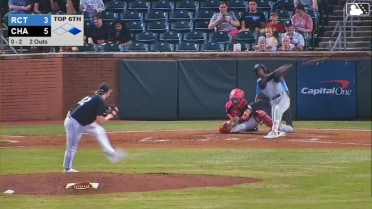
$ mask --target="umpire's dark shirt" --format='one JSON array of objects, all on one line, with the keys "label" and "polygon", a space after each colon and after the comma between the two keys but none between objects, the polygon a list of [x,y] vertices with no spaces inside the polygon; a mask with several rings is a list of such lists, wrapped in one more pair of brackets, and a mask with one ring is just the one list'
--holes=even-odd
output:
[{"label": "umpire's dark shirt", "polygon": [[85,97],[83,99],[79,101],[76,105],[70,112],[71,117],[72,117],[78,121],[82,126],[87,125],[95,121],[96,120],[96,116],[104,116],[106,113],[106,103],[104,99],[101,96],[97,95],[93,95]]}]

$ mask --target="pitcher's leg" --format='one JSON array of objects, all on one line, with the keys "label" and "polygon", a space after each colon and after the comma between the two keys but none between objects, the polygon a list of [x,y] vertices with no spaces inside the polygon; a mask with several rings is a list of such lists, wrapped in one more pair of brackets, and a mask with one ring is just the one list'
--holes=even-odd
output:
[{"label": "pitcher's leg", "polygon": [[85,131],[88,133],[93,135],[96,139],[105,153],[106,153],[108,158],[112,163],[116,163],[121,161],[122,160],[126,157],[127,157],[127,153],[123,150],[115,150],[112,146],[105,129],[100,125],[98,123],[94,122],[94,123],[88,125],[84,127]]},{"label": "pitcher's leg", "polygon": [[74,119],[66,117],[65,121],[66,139],[66,148],[64,158],[64,162],[63,164],[65,171],[72,169],[74,161],[79,144],[80,140],[82,136],[82,130],[81,125]]}]

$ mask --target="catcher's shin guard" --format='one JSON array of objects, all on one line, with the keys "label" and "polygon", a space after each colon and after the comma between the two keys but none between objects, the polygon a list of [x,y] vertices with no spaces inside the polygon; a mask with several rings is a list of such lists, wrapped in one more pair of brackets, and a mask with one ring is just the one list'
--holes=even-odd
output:
[{"label": "catcher's shin guard", "polygon": [[256,113],[256,118],[260,123],[261,124],[265,124],[266,126],[271,128],[273,124],[272,118],[264,111],[262,110],[257,110]]}]

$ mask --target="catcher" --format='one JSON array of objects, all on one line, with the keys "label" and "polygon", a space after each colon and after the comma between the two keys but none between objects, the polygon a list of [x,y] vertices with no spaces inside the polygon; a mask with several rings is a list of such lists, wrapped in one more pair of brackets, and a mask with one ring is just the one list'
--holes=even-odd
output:
[{"label": "catcher", "polygon": [[221,125],[219,129],[220,133],[236,133],[246,131],[256,131],[258,126],[264,124],[269,127],[273,126],[272,125],[272,118],[264,111],[270,109],[270,107],[268,103],[264,101],[253,102],[249,104],[245,97],[245,94],[243,90],[238,88],[234,88],[230,93],[229,101],[225,105],[227,115],[230,120],[225,122]]}]

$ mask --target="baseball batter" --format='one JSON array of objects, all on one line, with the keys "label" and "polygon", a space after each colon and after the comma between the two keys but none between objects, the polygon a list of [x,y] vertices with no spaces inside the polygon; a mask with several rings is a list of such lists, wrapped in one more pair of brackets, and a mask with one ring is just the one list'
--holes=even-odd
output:
[{"label": "baseball batter", "polygon": [[102,83],[94,95],[87,96],[80,100],[68,113],[64,122],[66,134],[66,149],[64,159],[64,172],[80,172],[72,168],[80,140],[85,132],[94,136],[106,154],[109,160],[113,163],[117,163],[123,160],[126,156],[125,152],[121,150],[115,150],[112,146],[110,142],[105,129],[100,125],[117,116],[118,112],[115,110],[111,110],[111,112],[107,113],[107,106],[105,100],[109,97],[112,91],[107,83]]},{"label": "baseball batter", "polygon": [[258,126],[263,123],[270,127],[272,126],[272,122],[271,117],[263,110],[271,107],[263,101],[249,103],[245,97],[245,93],[242,89],[236,88],[230,92],[229,100],[225,105],[227,117],[232,121],[234,120],[236,123],[236,125],[230,125],[229,122],[224,122],[220,128],[220,133],[235,133],[247,131],[256,131]]},{"label": "baseball batter", "polygon": [[254,69],[258,77],[256,89],[256,95],[263,94],[270,99],[271,109],[271,114],[273,121],[272,127],[270,131],[264,138],[270,139],[277,138],[280,136],[285,136],[287,132],[293,132],[293,128],[289,125],[281,124],[282,117],[284,112],[289,108],[290,104],[290,99],[287,93],[289,91],[287,86],[284,80],[283,76],[274,76],[272,72],[271,74],[264,64],[255,64]]}]

